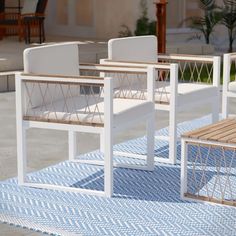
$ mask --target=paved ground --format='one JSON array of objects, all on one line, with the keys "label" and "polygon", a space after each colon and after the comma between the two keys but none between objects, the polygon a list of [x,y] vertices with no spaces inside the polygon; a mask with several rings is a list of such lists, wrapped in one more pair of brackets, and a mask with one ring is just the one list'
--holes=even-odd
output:
[{"label": "paved ground", "polygon": [[[22,54],[25,49],[30,47],[41,46],[35,43],[26,45],[24,42],[19,42],[16,37],[8,37],[0,41],[0,72],[2,71],[19,70],[23,68],[23,58]],[[97,59],[106,57],[107,53],[107,41],[98,41],[81,39],[70,37],[65,37],[47,36],[47,41],[42,45],[48,44],[66,42],[70,41],[74,41],[79,44],[80,58],[83,62],[94,62],[99,60]]]}]

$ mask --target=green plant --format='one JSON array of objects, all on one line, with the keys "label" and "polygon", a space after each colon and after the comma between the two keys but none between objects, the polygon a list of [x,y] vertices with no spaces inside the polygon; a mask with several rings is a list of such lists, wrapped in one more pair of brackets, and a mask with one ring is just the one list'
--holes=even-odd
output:
[{"label": "green plant", "polygon": [[147,2],[146,0],[142,0],[140,1],[141,17],[137,20],[135,34],[136,36],[145,35],[155,35],[156,33],[156,23],[157,22],[153,21],[150,22],[148,18],[148,11]]},{"label": "green plant", "polygon": [[121,27],[123,28],[123,30],[119,31],[119,37],[129,37],[133,35],[132,32],[128,26],[123,24]]},{"label": "green plant", "polygon": [[231,52],[233,51],[233,43],[235,39],[236,35],[236,5],[235,0],[224,0],[224,6],[222,10],[222,23],[228,30],[229,43],[229,47],[228,51]]},{"label": "green plant", "polygon": [[[148,16],[148,12],[147,1],[145,0],[140,0],[141,17],[137,20],[136,24],[136,28],[134,34],[134,35],[138,36],[145,35],[156,35],[156,21],[149,21]],[[128,26],[123,24],[121,27],[124,29],[119,32],[119,37],[128,37],[133,35],[132,32]]]},{"label": "green plant", "polygon": [[203,16],[195,17],[193,17],[187,18],[185,21],[190,24],[189,25],[191,28],[196,29],[202,33],[204,37],[206,43],[209,44],[210,42],[210,37],[213,32],[215,27],[221,20],[222,15],[219,9],[215,3],[215,0],[199,0],[199,4],[200,8],[203,12]]}]

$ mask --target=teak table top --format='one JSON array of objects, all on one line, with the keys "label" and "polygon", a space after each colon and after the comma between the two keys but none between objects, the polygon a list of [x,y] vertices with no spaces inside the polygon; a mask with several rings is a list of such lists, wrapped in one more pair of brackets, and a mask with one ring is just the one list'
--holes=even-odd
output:
[{"label": "teak table top", "polygon": [[223,143],[227,143],[236,144],[236,119],[225,119],[223,120],[218,122],[210,125],[205,126],[201,128],[186,133],[181,136],[184,138],[189,138],[196,139],[204,141],[213,141]]}]

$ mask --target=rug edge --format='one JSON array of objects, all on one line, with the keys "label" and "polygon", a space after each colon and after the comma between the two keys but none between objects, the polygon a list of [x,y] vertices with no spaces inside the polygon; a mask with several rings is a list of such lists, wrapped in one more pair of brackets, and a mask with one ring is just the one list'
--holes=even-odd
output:
[{"label": "rug edge", "polygon": [[28,222],[27,220],[23,220],[16,217],[11,216],[4,214],[0,214],[0,223],[5,224],[16,227],[17,228],[27,229],[32,231],[37,232],[44,234],[60,236],[82,236],[82,234],[76,234],[53,228],[41,225],[36,223]]}]

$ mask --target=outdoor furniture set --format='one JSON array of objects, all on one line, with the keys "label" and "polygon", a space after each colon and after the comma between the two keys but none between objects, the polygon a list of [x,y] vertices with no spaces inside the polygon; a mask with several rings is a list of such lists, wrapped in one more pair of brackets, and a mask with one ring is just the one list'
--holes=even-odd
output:
[{"label": "outdoor furniture set", "polygon": [[39,44],[45,41],[44,23],[45,17],[45,12],[48,0],[25,0],[22,9],[20,5],[17,7],[19,12],[5,12],[5,9],[3,9],[3,12],[0,12],[0,23],[1,37],[4,37],[6,35],[18,35],[19,41],[25,39],[26,44],[31,42],[31,36],[39,36]]},{"label": "outdoor furniture set", "polygon": [[[17,139],[18,173],[19,184],[25,186],[52,189],[78,192],[110,197],[113,193],[113,167],[119,167],[154,171],[154,139],[160,139],[169,141],[169,158],[159,157],[155,160],[176,165],[177,147],[177,118],[178,113],[183,110],[190,110],[198,106],[210,105],[212,109],[212,122],[218,121],[220,96],[219,92],[220,80],[220,57],[214,56],[168,55],[157,55],[157,41],[155,36],[144,36],[140,37],[121,38],[110,40],[108,44],[108,59],[101,60],[100,64],[79,64],[79,46],[75,43],[60,44],[28,49],[24,51],[24,73],[17,73],[16,78]],[[104,191],[100,191],[31,182],[27,181],[26,133],[29,128],[55,129],[68,131],[69,155],[69,161],[99,165],[104,165]],[[140,155],[128,153],[128,157],[146,159],[146,165],[130,165],[114,163],[113,158],[113,143],[115,134],[135,125],[142,121],[147,123],[147,148],[146,155]],[[78,156],[77,143],[77,138],[80,132],[95,133],[100,134],[100,149],[104,154],[104,161],[80,160]],[[169,136],[154,136],[155,123],[155,110],[169,111]],[[185,192],[186,188],[186,140],[183,138],[183,152],[181,181],[182,187],[182,197],[187,196]],[[126,156],[126,152],[117,154]]]}]

